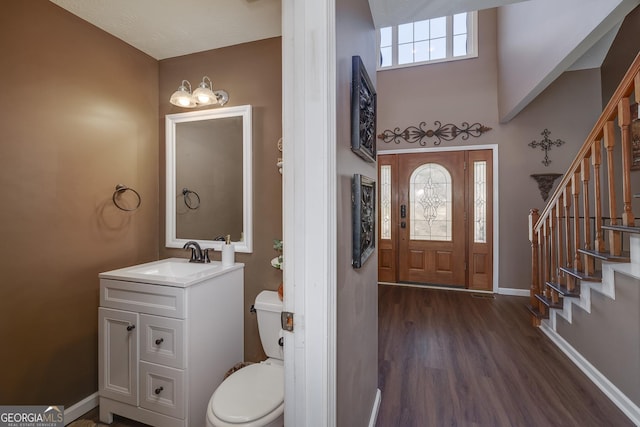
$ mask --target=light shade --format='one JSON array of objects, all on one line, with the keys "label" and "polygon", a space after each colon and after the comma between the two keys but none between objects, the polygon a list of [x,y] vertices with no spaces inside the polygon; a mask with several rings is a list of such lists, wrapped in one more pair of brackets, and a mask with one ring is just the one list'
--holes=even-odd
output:
[{"label": "light shade", "polygon": [[195,101],[198,105],[210,105],[215,104],[219,101],[216,96],[212,90],[212,83],[210,79],[206,76],[205,76],[197,89],[193,93],[193,97]]},{"label": "light shade", "polygon": [[191,85],[187,80],[183,80],[177,91],[173,93],[170,99],[170,103],[177,106],[190,108],[191,107],[195,107],[196,103],[193,96],[191,92]]}]

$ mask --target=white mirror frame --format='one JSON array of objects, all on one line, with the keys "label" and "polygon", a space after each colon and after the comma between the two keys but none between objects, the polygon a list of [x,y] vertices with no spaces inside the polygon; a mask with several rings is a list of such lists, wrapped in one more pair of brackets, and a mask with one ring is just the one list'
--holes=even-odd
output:
[{"label": "white mirror frame", "polygon": [[211,240],[191,239],[179,239],[176,235],[176,196],[175,192],[176,184],[176,124],[181,123],[231,117],[243,117],[243,234],[243,241],[232,242],[236,252],[252,253],[252,247],[252,112],[251,105],[193,111],[166,115],[166,215],[166,247],[182,248],[187,241],[196,240],[204,248],[212,248],[216,250],[221,250],[224,242]]}]

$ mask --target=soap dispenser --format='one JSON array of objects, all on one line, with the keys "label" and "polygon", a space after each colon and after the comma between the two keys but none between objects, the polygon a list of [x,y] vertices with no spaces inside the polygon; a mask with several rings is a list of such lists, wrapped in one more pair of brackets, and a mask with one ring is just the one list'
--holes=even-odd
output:
[{"label": "soap dispenser", "polygon": [[235,262],[235,249],[233,244],[231,244],[230,235],[227,235],[225,239],[225,243],[222,248],[221,261],[222,259],[222,267],[225,268],[233,266]]}]

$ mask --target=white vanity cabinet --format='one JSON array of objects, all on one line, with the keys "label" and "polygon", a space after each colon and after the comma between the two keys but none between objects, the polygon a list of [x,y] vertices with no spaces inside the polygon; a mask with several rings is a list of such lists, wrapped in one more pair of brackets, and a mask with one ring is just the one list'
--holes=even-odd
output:
[{"label": "white vanity cabinet", "polygon": [[[222,381],[225,373],[237,363],[243,361],[243,311],[243,264],[237,264],[225,269],[213,262],[212,269],[205,274],[201,272],[180,282],[173,277],[150,273],[139,274],[141,266],[136,266],[138,273],[127,274],[135,267],[100,274],[99,341],[99,387],[100,421],[111,423],[115,414],[158,427],[201,427],[205,425],[207,405],[212,393]],[[157,265],[156,261],[142,266]]]}]

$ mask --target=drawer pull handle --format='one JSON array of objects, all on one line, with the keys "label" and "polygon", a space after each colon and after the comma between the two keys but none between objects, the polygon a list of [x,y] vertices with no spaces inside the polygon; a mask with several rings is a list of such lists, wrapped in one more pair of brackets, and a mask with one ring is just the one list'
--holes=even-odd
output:
[{"label": "drawer pull handle", "polygon": [[135,329],[135,325],[129,325],[126,327],[127,331],[129,331],[130,332]]},{"label": "drawer pull handle", "polygon": [[155,340],[155,344],[158,346],[162,344],[164,340],[163,338],[160,338]]},{"label": "drawer pull handle", "polygon": [[156,395],[158,395],[163,391],[163,387],[162,386],[157,388],[154,391]]}]

